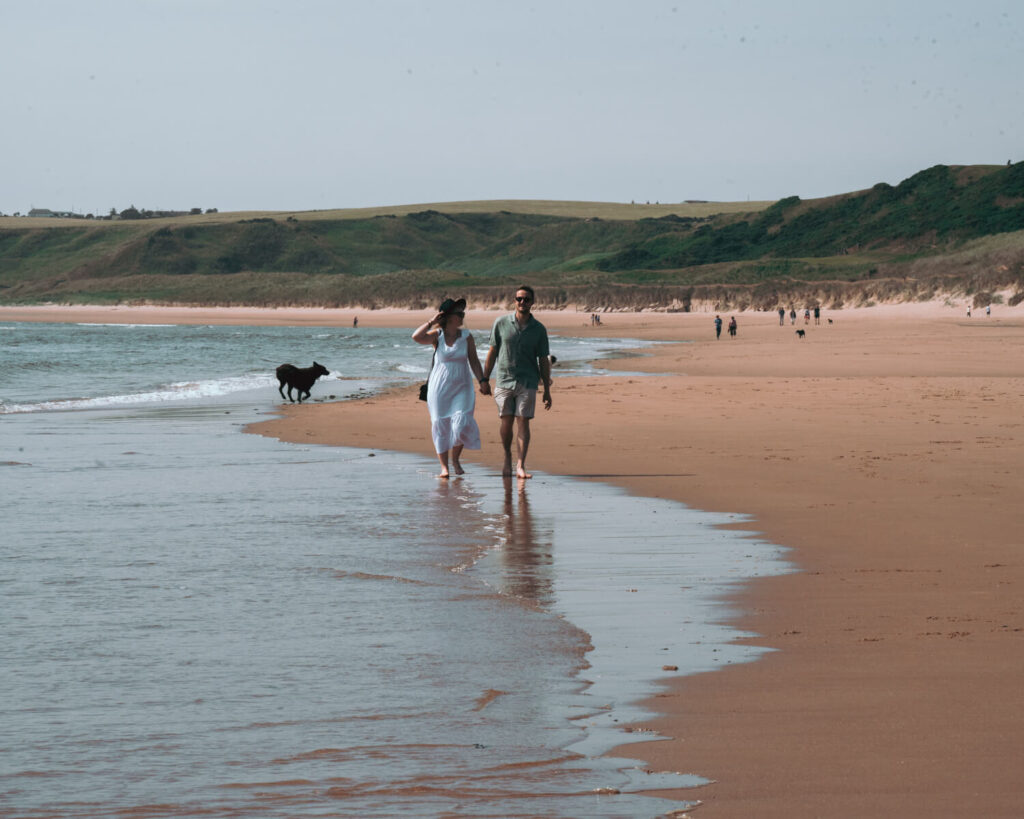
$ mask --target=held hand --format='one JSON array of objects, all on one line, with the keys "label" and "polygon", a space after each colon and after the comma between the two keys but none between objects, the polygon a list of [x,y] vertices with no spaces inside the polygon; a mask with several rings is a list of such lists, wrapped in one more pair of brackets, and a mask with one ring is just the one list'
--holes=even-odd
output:
[{"label": "held hand", "polygon": [[552,406],[552,399],[549,387],[545,387],[543,393],[543,402],[545,410],[550,410]]},{"label": "held hand", "polygon": [[487,396],[491,395],[491,388],[489,382],[485,381],[480,382],[480,394]]}]

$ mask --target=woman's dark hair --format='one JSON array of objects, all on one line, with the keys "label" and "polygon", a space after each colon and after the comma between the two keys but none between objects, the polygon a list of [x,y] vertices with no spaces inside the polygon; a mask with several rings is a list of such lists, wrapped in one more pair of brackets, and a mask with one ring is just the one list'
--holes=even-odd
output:
[{"label": "woman's dark hair", "polygon": [[443,315],[439,323],[439,326],[443,331],[446,327],[448,320],[454,315],[460,315],[464,318],[464,313],[461,311],[454,311],[443,314]]}]

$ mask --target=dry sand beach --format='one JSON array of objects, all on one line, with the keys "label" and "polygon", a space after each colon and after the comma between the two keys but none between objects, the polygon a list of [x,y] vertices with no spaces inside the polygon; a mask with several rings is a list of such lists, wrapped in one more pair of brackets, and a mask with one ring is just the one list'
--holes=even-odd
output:
[{"label": "dry sand beach", "polygon": [[[758,581],[737,596],[738,625],[760,635],[750,642],[777,649],[757,662],[677,680],[655,699],[656,728],[672,740],[628,746],[616,753],[642,758],[650,769],[693,772],[715,781],[696,791],[701,816],[1006,816],[1024,815],[1024,697],[1024,621],[1022,541],[1024,537],[1024,309],[996,306],[991,317],[933,303],[828,312],[835,324],[780,326],[776,314],[738,314],[739,337],[715,341],[711,314],[605,314],[603,328],[590,328],[586,313],[539,313],[550,330],[567,335],[602,334],[693,343],[658,346],[650,356],[611,364],[643,376],[555,378],[553,409],[536,419],[529,463],[538,470],[614,483],[638,494],[676,499],[699,509],[752,515],[749,528],[786,547],[800,572]],[[285,407],[281,418],[258,425],[255,431],[293,441],[408,450],[431,455],[426,412],[409,389],[358,401]],[[292,323],[351,326],[353,311],[277,310],[192,310],[185,308],[0,308],[0,320]],[[465,458],[500,464],[497,422],[488,398],[477,403],[484,449]],[[361,325],[416,326],[424,316],[398,311],[358,311]],[[470,311],[466,326],[484,332],[497,314]]]}]

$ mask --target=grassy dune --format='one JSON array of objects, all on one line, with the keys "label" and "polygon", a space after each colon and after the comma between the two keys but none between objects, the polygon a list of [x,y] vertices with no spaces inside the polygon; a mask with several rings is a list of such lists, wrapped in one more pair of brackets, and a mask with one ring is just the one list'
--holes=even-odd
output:
[{"label": "grassy dune", "polygon": [[894,186],[881,183],[868,190],[810,201],[792,197],[775,202],[638,204],[509,200],[412,205],[335,211],[224,213],[132,221],[0,219],[0,303],[28,303],[44,301],[95,303],[139,302],[242,305],[423,306],[443,292],[459,292],[483,305],[503,303],[511,285],[527,281],[540,289],[547,305],[586,305],[586,309],[692,309],[694,305],[767,309],[778,303],[858,304],[878,300],[930,298],[941,292],[987,298],[998,292],[1013,300],[1024,293],[1024,166],[931,167]]},{"label": "grassy dune", "polygon": [[242,211],[178,216],[130,222],[117,221],[0,216],[0,229],[80,227],[84,224],[101,228],[130,226],[142,231],[165,226],[225,224],[246,220],[269,218],[276,220],[320,221],[366,219],[382,216],[400,216],[430,210],[446,213],[500,213],[535,214],[587,219],[632,220],[676,215],[686,218],[703,218],[718,214],[755,212],[772,205],[771,201],[669,203],[663,204],[596,202],[548,200],[481,200],[475,201],[413,204],[359,208],[300,211]]}]

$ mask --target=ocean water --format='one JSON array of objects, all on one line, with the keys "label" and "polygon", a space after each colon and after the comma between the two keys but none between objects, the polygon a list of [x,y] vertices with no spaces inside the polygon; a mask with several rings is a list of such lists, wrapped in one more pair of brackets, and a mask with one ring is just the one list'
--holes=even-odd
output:
[{"label": "ocean water", "polygon": [[[17,817],[178,816],[654,816],[688,805],[644,796],[646,789],[700,785],[694,775],[646,771],[641,763],[604,755],[615,745],[654,738],[623,729],[645,715],[635,704],[676,666],[682,674],[755,658],[756,650],[728,644],[738,633],[721,625],[723,592],[747,578],[786,570],[782,549],[717,526],[740,516],[711,515],[667,501],[633,497],[609,486],[540,474],[523,485],[476,466],[464,479],[440,482],[433,461],[401,453],[286,444],[242,431],[281,403],[272,372],[277,363],[321,361],[332,373],[313,388],[314,398],[343,397],[424,378],[430,357],[401,330],[0,324],[0,477],[4,514],[0,590],[0,815]],[[638,343],[554,339],[563,372],[600,373],[599,359]]]},{"label": "ocean water", "polygon": [[[273,372],[281,362],[307,367],[315,360],[327,367],[331,374],[317,382],[311,399],[340,398],[425,379],[430,367],[431,348],[411,341],[411,331],[381,328],[189,326],[122,324],[55,324],[14,322],[0,325],[0,343],[5,354],[0,359],[0,414],[136,406],[179,406],[184,402],[252,399],[259,408],[273,395],[265,388],[278,386]],[[620,355],[647,342],[623,340],[551,337],[559,377],[600,373],[600,359]],[[486,346],[487,332],[474,332],[479,348]]]}]

